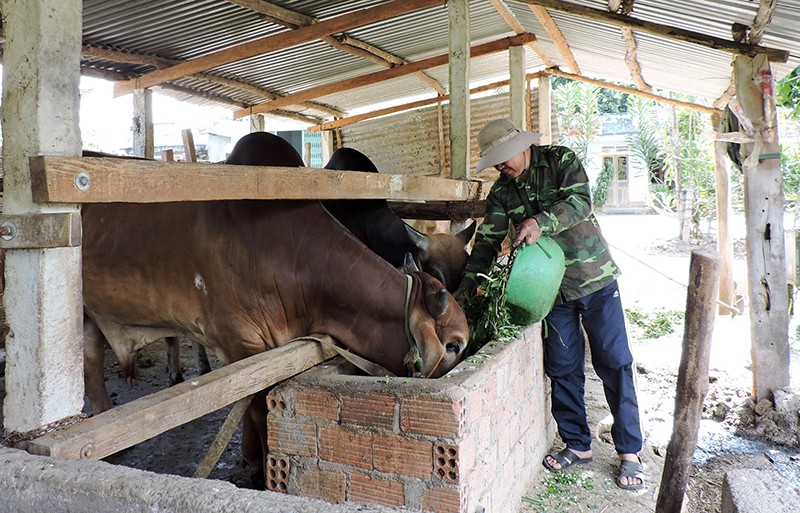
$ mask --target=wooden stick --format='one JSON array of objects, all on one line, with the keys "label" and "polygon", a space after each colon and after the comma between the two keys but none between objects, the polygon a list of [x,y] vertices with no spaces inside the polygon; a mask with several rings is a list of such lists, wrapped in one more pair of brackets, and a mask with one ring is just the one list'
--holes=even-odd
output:
[{"label": "wooden stick", "polygon": [[534,5],[529,5],[530,9],[534,14],[545,29],[551,38],[559,52],[566,61],[573,73],[580,75],[582,74],[575,58],[563,34],[547,11],[543,7]]},{"label": "wooden stick", "polygon": [[611,13],[606,11],[559,0],[519,0],[520,2],[531,5],[538,5],[546,8],[565,12],[575,15],[619,26],[627,27],[640,31],[695,44],[730,53],[754,56],[760,53],[766,53],[772,62],[784,63],[788,61],[789,51],[748,44],[740,43],[679,28],[662,24],[640,20],[628,16]]},{"label": "wooden stick", "polygon": [[119,406],[78,423],[36,439],[30,443],[28,451],[33,454],[76,459],[100,459],[153,437],[168,430],[203,416],[297,374],[336,355],[335,351],[326,348],[312,340],[301,340],[250,357],[231,364],[194,379]]},{"label": "wooden stick", "polygon": [[668,447],[655,513],[680,513],[691,467],[692,457],[696,448],[700,421],[702,417],[703,402],[708,390],[708,376],[711,342],[715,317],[721,261],[719,254],[712,250],[692,251],[690,266],[690,276],[685,315],[685,325],[681,360],[677,379],[673,431]]},{"label": "wooden stick", "polygon": [[235,430],[242,418],[253,397],[252,395],[236,402],[226,418],[218,433],[205,456],[193,475],[196,478],[207,478],[218,462],[222,454],[229,443]]}]

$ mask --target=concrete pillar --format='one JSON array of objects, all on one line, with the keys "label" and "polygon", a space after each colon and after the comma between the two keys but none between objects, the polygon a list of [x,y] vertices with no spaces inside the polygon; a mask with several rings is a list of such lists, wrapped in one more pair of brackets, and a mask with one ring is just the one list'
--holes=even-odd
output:
[{"label": "concrete pillar", "polygon": [[470,38],[469,5],[468,0],[451,0],[447,2],[449,21],[449,60],[450,126],[450,178],[461,179],[469,177],[470,135],[470,106],[469,83]]},{"label": "concrete pillar", "polygon": [[261,132],[265,130],[265,117],[261,114],[253,114],[249,116],[250,122],[250,133],[257,132]]},{"label": "concrete pillar", "polygon": [[540,145],[548,145],[553,144],[552,125],[552,111],[551,88],[551,83],[550,76],[545,76],[538,79],[538,88],[537,92],[538,98],[538,130],[541,136],[539,142]]},{"label": "concrete pillar", "polygon": [[526,104],[525,97],[526,93],[525,80],[525,48],[522,46],[512,46],[508,48],[509,58],[509,67],[510,77],[509,84],[510,118],[515,125],[523,130],[528,130],[526,123]]},{"label": "concrete pillar", "polygon": [[133,155],[153,159],[154,157],[154,133],[153,122],[152,89],[135,89],[133,93]]},{"label": "concrete pillar", "polygon": [[[4,209],[6,214],[69,212],[79,212],[76,205],[41,205],[32,203],[28,157],[37,154],[76,156],[81,153],[81,139],[78,125],[82,4],[80,0],[3,0],[1,4],[5,40],[2,115],[4,172]],[[81,412],[84,400],[83,373],[81,247],[51,249],[16,249],[7,251],[5,302],[10,331],[6,344],[6,395],[4,403],[4,427],[11,432],[26,432]]]}]

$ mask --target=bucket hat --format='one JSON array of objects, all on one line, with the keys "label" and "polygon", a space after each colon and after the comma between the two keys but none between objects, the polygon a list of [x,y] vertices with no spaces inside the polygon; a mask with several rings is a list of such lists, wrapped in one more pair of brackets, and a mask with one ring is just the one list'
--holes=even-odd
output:
[{"label": "bucket hat", "polygon": [[500,118],[487,123],[477,136],[480,153],[480,159],[476,167],[476,172],[497,165],[514,157],[539,140],[540,134],[534,132],[520,131],[509,118]]}]

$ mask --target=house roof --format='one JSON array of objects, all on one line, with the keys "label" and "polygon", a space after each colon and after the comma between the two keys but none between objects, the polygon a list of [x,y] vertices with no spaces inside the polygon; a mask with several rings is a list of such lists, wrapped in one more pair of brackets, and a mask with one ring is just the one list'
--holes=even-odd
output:
[{"label": "house roof", "polygon": [[[274,98],[304,92],[343,82],[356,84],[359,77],[389,69],[387,62],[413,62],[448,54],[448,9],[444,1],[429,1],[427,7],[362,24],[376,9],[392,4],[417,5],[425,1],[388,2],[384,0],[273,0],[150,0],[142,3],[125,0],[83,0],[83,72],[116,80],[152,77],[153,73],[187,61],[196,63],[230,49],[267,41],[275,49],[211,67],[155,85],[176,97],[200,103],[221,103],[239,112]],[[709,102],[721,97],[730,84],[732,53],[646,32],[633,30],[642,79],[652,87],[699,96]],[[413,98],[434,97],[448,88],[448,71],[445,64],[425,70],[427,77],[411,74],[368,85],[341,90],[282,107],[271,113],[313,124]],[[558,33],[548,28],[527,1],[469,0],[471,46],[515,36],[514,21],[509,22],[509,11],[517,21],[516,29],[535,34],[540,53],[526,47],[526,71],[545,70],[549,63],[571,72],[569,60],[558,46]],[[557,7],[546,10],[567,43],[582,75],[631,84],[631,74],[625,62],[625,46],[618,26],[562,11],[563,2],[546,0]],[[668,25],[731,41],[731,24],[752,25],[760,3],[749,0],[637,0],[630,18],[648,22]],[[778,0],[771,23],[767,25],[761,45],[790,52],[787,63],[773,63],[775,77],[781,78],[800,63],[800,0]],[[470,66],[470,85],[484,84],[508,78],[507,52],[503,51],[472,59]],[[352,28],[286,46],[287,37],[299,34],[307,23],[326,27],[346,18]],[[568,4],[607,10],[607,1],[580,0]],[[374,54],[384,57],[381,65]],[[259,13],[244,5],[261,9]]]}]

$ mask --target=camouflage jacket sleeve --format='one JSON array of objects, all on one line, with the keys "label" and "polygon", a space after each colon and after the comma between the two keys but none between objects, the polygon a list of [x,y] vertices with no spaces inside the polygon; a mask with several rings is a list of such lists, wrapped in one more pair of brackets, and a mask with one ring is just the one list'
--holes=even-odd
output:
[{"label": "camouflage jacket sleeve", "polygon": [[478,228],[473,248],[466,266],[464,276],[472,279],[476,283],[483,281],[477,276],[479,273],[488,274],[505,238],[509,228],[509,217],[497,191],[493,188],[488,195],[485,204],[484,222]]},{"label": "camouflage jacket sleeve", "polygon": [[[550,205],[541,212],[533,216],[540,226],[541,236],[550,236],[558,234],[576,225],[590,216],[592,209],[590,195],[590,187],[588,177],[577,155],[571,150],[565,147],[553,147],[547,158],[555,172],[553,176],[557,181],[554,188],[546,188],[543,194],[552,196],[543,198],[545,204]],[[533,180],[541,179],[540,174],[534,173]]]}]

